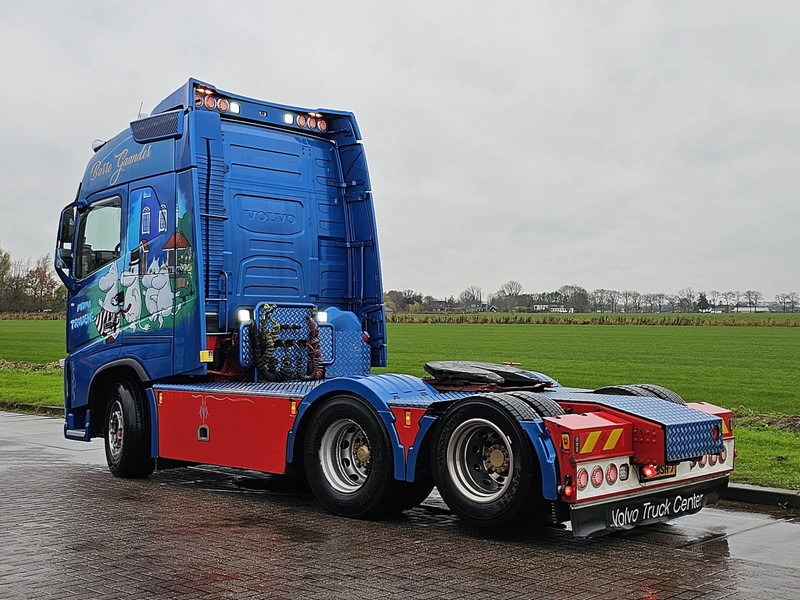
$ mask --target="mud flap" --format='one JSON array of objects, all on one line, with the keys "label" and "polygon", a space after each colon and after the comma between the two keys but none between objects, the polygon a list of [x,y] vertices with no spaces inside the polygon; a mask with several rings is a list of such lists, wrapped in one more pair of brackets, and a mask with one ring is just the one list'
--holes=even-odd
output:
[{"label": "mud flap", "polygon": [[577,537],[583,537],[607,533],[618,530],[630,529],[637,526],[667,521],[685,515],[696,513],[706,506],[714,503],[724,496],[728,483],[728,477],[724,476],[681,487],[668,489],[634,497],[624,497],[585,506],[571,506],[571,518],[573,534]]}]

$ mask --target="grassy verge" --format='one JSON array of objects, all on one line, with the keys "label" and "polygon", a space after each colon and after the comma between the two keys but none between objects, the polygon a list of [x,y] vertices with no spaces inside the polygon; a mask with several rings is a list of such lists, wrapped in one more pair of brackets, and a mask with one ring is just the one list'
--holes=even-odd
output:
[{"label": "grassy verge", "polygon": [[783,431],[770,427],[735,427],[734,432],[739,455],[736,460],[732,481],[790,489],[800,489],[800,432]]}]

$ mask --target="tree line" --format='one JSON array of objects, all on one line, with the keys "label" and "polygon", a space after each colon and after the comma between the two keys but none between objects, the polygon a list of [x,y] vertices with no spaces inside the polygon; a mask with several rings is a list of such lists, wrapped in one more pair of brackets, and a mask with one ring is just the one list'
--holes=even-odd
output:
[{"label": "tree line", "polygon": [[[481,287],[474,285],[468,287],[457,296],[440,299],[411,290],[392,290],[384,294],[385,305],[390,309],[399,312],[421,313],[440,312],[475,312],[485,310],[495,310],[499,312],[539,312],[562,309],[582,313],[593,312],[608,313],[714,312],[734,310],[754,313],[765,309],[765,296],[758,290],[704,291],[697,292],[688,286],[674,293],[644,293],[634,290],[617,290],[600,288],[589,291],[579,285],[564,285],[554,291],[526,293],[520,281],[510,280],[497,291],[485,296]],[[770,310],[782,312],[796,312],[800,306],[800,297],[796,291],[776,294],[773,302],[766,303]]]},{"label": "tree line", "polygon": [[35,260],[27,259],[14,259],[9,252],[0,248],[0,313],[19,312],[64,312],[66,300],[66,288],[56,278],[51,265],[51,256],[44,255]]}]

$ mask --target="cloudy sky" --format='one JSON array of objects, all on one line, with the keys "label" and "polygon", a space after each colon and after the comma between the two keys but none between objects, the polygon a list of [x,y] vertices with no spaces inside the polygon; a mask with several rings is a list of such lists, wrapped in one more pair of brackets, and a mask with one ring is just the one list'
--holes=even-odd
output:
[{"label": "cloudy sky", "polygon": [[3,2],[0,43],[5,118],[0,119],[0,245],[19,258],[50,252],[60,207],[72,200],[95,138],[108,139],[136,118],[141,102],[146,112],[192,75],[229,91],[285,104],[353,110],[359,119],[371,169],[386,289],[411,288],[436,296],[456,294],[473,283],[492,293],[509,278],[519,280],[527,291],[553,290],[563,284],[647,291],[758,289],[767,295],[800,289],[800,5],[793,2],[396,2],[111,2]]}]

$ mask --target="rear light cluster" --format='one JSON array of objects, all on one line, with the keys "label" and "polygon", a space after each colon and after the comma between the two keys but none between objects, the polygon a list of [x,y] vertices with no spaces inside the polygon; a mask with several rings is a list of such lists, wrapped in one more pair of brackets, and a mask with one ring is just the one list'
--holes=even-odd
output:
[{"label": "rear light cluster", "polygon": [[[325,132],[328,127],[326,121],[321,118],[321,115],[317,114],[307,116],[302,114],[298,114],[295,119],[295,122],[298,127]],[[291,115],[287,115],[287,119],[284,120],[288,123],[291,123]]]},{"label": "rear light cluster", "polygon": [[723,449],[719,454],[704,455],[696,460],[696,464],[701,468],[706,466],[707,463],[710,466],[714,466],[718,463],[724,465],[727,460],[727,449]]},{"label": "rear light cluster", "polygon": [[239,114],[241,110],[240,104],[234,101],[230,101],[224,98],[215,97],[212,90],[208,88],[197,88],[195,95],[195,107],[203,107],[209,110],[216,110],[223,113],[228,112],[235,114]]},{"label": "rear light cluster", "polygon": [[628,463],[622,463],[618,465],[612,462],[605,469],[600,465],[594,465],[590,470],[586,468],[580,468],[577,474],[577,487],[580,491],[584,490],[588,487],[590,482],[594,488],[598,488],[602,486],[604,481],[611,487],[619,481],[627,481],[630,472]]}]

